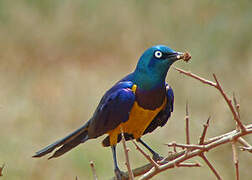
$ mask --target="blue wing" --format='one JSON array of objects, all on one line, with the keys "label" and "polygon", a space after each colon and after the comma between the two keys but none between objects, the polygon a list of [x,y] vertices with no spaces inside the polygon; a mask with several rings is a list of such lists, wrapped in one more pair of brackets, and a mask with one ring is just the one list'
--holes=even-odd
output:
[{"label": "blue wing", "polygon": [[127,121],[129,117],[129,114],[134,103],[135,99],[135,95],[133,91],[131,89],[133,85],[134,84],[130,81],[122,81],[124,82],[119,82],[108,91],[106,93],[99,104],[94,114],[89,123],[88,132],[89,139],[90,138],[94,138],[104,134],[113,129],[114,129],[123,122]]},{"label": "blue wing", "polygon": [[88,139],[97,137],[117,127],[121,123],[127,121],[129,116],[129,113],[133,105],[135,100],[135,96],[131,89],[134,84],[130,81],[125,81],[123,82],[119,82],[108,91],[105,94],[99,104],[92,118],[83,126],[67,136],[65,138],[61,139],[37,152],[33,157],[40,157],[52,152],[55,148],[60,147],[49,159],[57,157],[62,155],[67,152],[81,143],[83,143]]},{"label": "blue wing", "polygon": [[143,134],[150,133],[155,130],[158,126],[164,126],[167,122],[171,114],[172,111],[173,113],[174,96],[174,94],[172,89],[167,83],[166,86],[166,95],[167,101],[166,105],[158,114],[153,120],[150,124],[146,129]]}]

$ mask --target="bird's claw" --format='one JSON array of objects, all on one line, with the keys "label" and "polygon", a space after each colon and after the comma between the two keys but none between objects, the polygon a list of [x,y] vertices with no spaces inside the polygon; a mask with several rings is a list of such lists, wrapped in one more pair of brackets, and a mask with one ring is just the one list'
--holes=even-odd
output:
[{"label": "bird's claw", "polygon": [[114,170],[115,174],[116,180],[124,180],[125,179],[124,176],[124,172],[123,172],[118,168],[117,168]]},{"label": "bird's claw", "polygon": [[164,158],[157,153],[154,153],[152,159],[153,157],[153,160],[157,162],[158,161],[164,160],[162,159]]}]

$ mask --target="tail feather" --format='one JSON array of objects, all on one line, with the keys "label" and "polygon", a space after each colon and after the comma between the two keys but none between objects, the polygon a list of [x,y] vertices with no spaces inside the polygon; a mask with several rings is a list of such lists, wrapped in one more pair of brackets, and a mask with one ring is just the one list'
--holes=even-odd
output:
[{"label": "tail feather", "polygon": [[72,133],[62,139],[57,141],[50,145],[37,152],[36,153],[33,157],[41,157],[51,152],[58,147],[63,146],[53,154],[54,155],[49,158],[57,157],[65,153],[71,149],[75,147],[79,144],[83,142],[88,139],[88,135],[87,131],[88,127],[88,123],[87,123]]},{"label": "tail feather", "polygon": [[88,136],[87,131],[84,131],[84,132],[72,140],[62,146],[56,151],[55,151],[53,155],[48,158],[49,159],[58,157],[64,154],[81,143],[84,143],[88,138]]}]

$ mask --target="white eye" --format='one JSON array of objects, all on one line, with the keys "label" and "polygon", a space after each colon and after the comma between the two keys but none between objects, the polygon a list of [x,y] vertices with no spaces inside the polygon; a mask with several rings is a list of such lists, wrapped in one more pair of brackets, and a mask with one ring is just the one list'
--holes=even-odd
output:
[{"label": "white eye", "polygon": [[155,54],[154,54],[156,58],[161,58],[162,56],[162,52],[160,51],[156,51]]}]

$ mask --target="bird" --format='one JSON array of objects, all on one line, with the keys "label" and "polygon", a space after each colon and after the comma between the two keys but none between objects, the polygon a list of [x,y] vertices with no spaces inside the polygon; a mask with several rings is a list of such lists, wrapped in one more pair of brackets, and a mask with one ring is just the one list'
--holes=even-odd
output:
[{"label": "bird", "polygon": [[147,49],[140,57],[134,71],[115,83],[104,95],[101,99],[91,118],[78,129],[61,139],[35,153],[34,157],[41,157],[49,153],[54,152],[48,159],[59,157],[80,144],[84,143],[88,140],[94,139],[105,134],[107,135],[102,142],[103,147],[111,147],[114,166],[114,171],[119,180],[122,176],[122,172],[118,166],[116,152],[116,145],[121,141],[122,137],[122,131],[126,140],[130,140],[134,139],[145,147],[152,154],[154,159],[158,159],[162,157],[141,139],[141,137],[146,134],[151,133],[156,129],[165,125],[173,112],[174,98],[174,94],[172,88],[165,82],[167,73],[173,63],[181,59],[187,61],[192,57],[187,53],[183,53],[176,51],[165,45],[156,45]]}]

